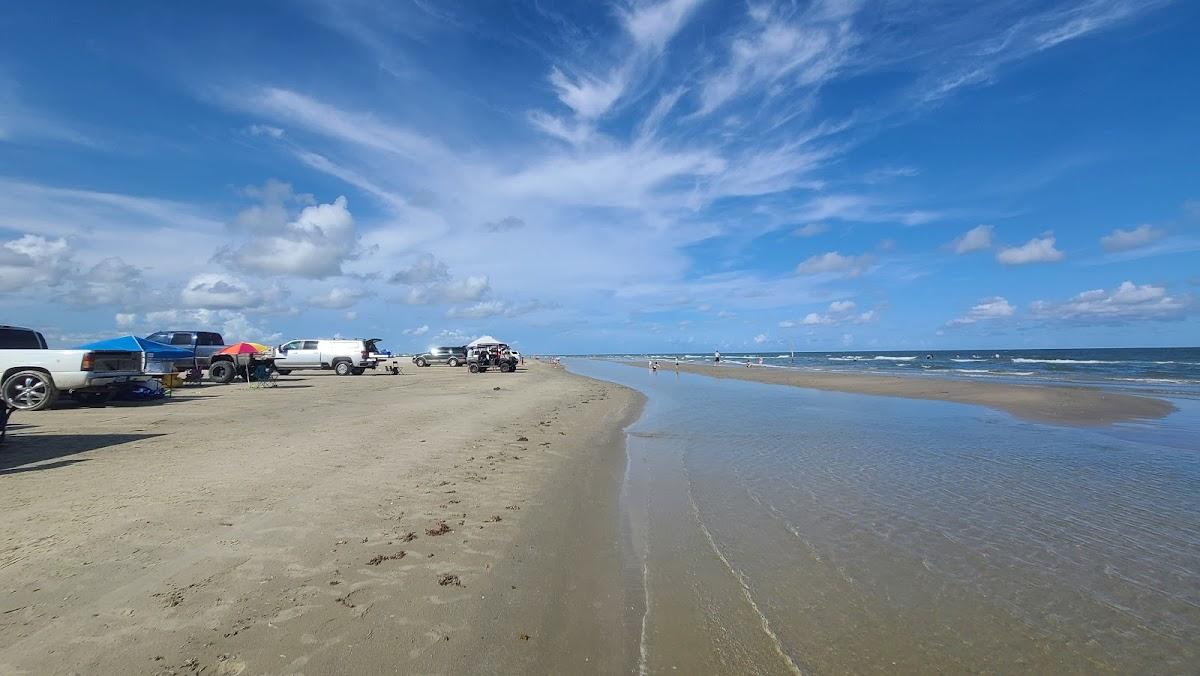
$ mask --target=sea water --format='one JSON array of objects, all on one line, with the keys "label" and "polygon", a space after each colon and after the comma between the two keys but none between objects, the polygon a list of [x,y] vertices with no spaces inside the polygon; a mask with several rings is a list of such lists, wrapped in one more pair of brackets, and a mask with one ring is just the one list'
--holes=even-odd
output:
[{"label": "sea water", "polygon": [[632,555],[639,563],[646,596],[641,638],[644,672],[835,672],[1034,671],[1042,673],[1195,672],[1200,658],[1200,400],[1175,398],[1179,411],[1162,420],[1086,429],[1031,423],[979,406],[821,391],[676,373],[666,364],[656,372],[608,361],[577,359],[566,362],[577,373],[626,385],[647,395],[645,414],[628,431],[629,462],[625,493]]}]

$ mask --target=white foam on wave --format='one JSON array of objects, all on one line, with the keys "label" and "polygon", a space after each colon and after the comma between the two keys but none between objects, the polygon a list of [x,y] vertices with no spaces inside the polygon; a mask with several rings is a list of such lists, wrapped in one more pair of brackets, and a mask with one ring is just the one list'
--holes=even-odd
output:
[{"label": "white foam on wave", "polygon": [[1086,365],[1103,364],[1112,364],[1127,363],[1120,361],[1090,360],[1056,359],[1042,359],[1020,358],[1014,358],[1010,361],[1014,363],[1033,363],[1056,364],[1082,364]]},{"label": "white foam on wave", "polygon": [[876,356],[872,359],[876,360],[893,361],[911,361],[916,359],[916,356],[906,356],[902,357],[892,356]]},{"label": "white foam on wave", "polygon": [[954,358],[950,361],[962,363],[973,362],[979,362],[986,361],[985,359],[977,358]]},{"label": "white foam on wave", "polygon": [[863,359],[860,357],[856,357],[850,356],[852,357],[828,357],[829,360],[834,361],[860,361]]}]

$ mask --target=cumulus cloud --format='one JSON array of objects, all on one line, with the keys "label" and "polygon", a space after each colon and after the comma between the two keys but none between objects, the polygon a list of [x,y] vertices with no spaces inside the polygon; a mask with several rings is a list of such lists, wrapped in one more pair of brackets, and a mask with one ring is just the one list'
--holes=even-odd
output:
[{"label": "cumulus cloud", "polygon": [[396,271],[388,280],[393,283],[414,284],[425,284],[448,281],[450,277],[449,269],[444,263],[438,260],[431,254],[426,253],[420,255],[413,264],[406,268]]},{"label": "cumulus cloud", "polygon": [[800,237],[812,237],[824,233],[828,231],[828,226],[823,223],[810,223],[796,229],[793,234]]},{"label": "cumulus cloud", "polygon": [[523,304],[515,304],[498,300],[479,302],[467,307],[457,308],[451,308],[447,313],[447,317],[454,318],[467,318],[474,319],[498,316],[514,317],[523,315],[543,309],[551,309],[553,305],[534,300]]},{"label": "cumulus cloud", "polygon": [[402,334],[408,336],[421,336],[427,334],[430,329],[429,325],[425,324],[418,327],[408,328],[401,331]]},{"label": "cumulus cloud", "polygon": [[1015,308],[1005,298],[997,296],[984,299],[970,309],[966,315],[947,322],[948,327],[964,326],[983,321],[997,320],[1012,317],[1015,313]]},{"label": "cumulus cloud", "polygon": [[368,294],[363,290],[340,287],[334,287],[325,292],[310,296],[307,300],[310,305],[332,309],[345,309],[352,306]]},{"label": "cumulus cloud", "polygon": [[756,335],[753,340],[755,344],[761,344],[767,342],[769,338],[766,334],[760,334]]},{"label": "cumulus cloud", "polygon": [[161,292],[155,289],[147,289],[140,269],[116,257],[107,257],[80,273],[72,279],[68,292],[63,295],[63,299],[70,304],[83,306],[114,305],[125,307],[136,306],[144,306],[163,301]]},{"label": "cumulus cloud", "polygon": [[1130,281],[1123,281],[1117,288],[1110,291],[1099,289],[1084,291],[1062,302],[1057,303],[1040,300],[1031,303],[1030,310],[1035,317],[1050,320],[1089,324],[1115,324],[1145,320],[1169,320],[1180,319],[1194,308],[1191,297],[1169,295],[1164,287],[1150,284],[1138,285]]},{"label": "cumulus cloud", "polygon": [[1151,243],[1165,236],[1165,231],[1147,224],[1142,224],[1130,230],[1115,229],[1111,234],[1099,238],[1104,250],[1111,252],[1124,251],[1141,247]]},{"label": "cumulus cloud", "polygon": [[0,247],[0,292],[32,291],[34,285],[48,284],[55,285],[61,283],[61,277],[65,273],[70,255],[67,241],[62,238],[48,238],[31,234],[26,234],[18,238],[5,242]]},{"label": "cumulus cloud", "polygon": [[950,245],[956,254],[962,254],[991,248],[993,241],[993,234],[994,228],[990,225],[978,225],[954,240]]},{"label": "cumulus cloud", "polygon": [[246,281],[234,276],[220,273],[201,273],[188,280],[180,294],[181,303],[188,307],[210,309],[235,309],[260,306],[264,300],[263,294]]},{"label": "cumulus cloud", "polygon": [[259,274],[321,279],[342,274],[342,264],[353,255],[357,240],[353,219],[344,196],[340,196],[331,203],[313,205],[304,208],[296,219],[276,229],[270,234],[263,234],[223,250],[218,257],[237,268]]},{"label": "cumulus cloud", "polygon": [[876,310],[871,310],[860,313],[856,313],[857,304],[850,300],[839,300],[830,303],[825,313],[813,312],[809,313],[799,320],[787,320],[779,322],[780,328],[790,328],[798,326],[813,326],[847,324],[858,324],[867,323],[874,320],[876,316]]},{"label": "cumulus cloud", "polygon": [[118,324],[127,329],[140,328],[140,333],[149,333],[159,330],[201,328],[220,332],[228,345],[236,341],[251,341],[270,344],[279,340],[282,334],[270,330],[249,319],[244,312],[226,309],[215,310],[200,308],[196,309],[171,309],[154,311],[143,314],[118,315]]},{"label": "cumulus cloud", "polygon": [[865,254],[860,256],[844,255],[836,251],[813,256],[801,262],[796,269],[797,273],[803,275],[814,275],[825,274],[849,277],[858,277],[868,268],[872,260],[870,256]]},{"label": "cumulus cloud", "polygon": [[403,302],[412,305],[441,304],[447,304],[476,301],[486,295],[490,289],[490,284],[487,276],[472,276],[459,280],[449,280],[412,287],[403,298]]},{"label": "cumulus cloud", "polygon": [[1047,233],[1042,236],[1033,238],[1021,246],[1004,248],[997,253],[996,260],[1004,265],[1018,265],[1036,263],[1056,262],[1062,260],[1065,256],[1063,252],[1055,248],[1056,239],[1052,233]]}]

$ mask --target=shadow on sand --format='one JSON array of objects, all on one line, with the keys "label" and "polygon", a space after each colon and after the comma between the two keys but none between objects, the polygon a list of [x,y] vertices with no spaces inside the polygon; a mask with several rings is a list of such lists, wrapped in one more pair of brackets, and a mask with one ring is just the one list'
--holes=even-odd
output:
[{"label": "shadow on sand", "polygon": [[42,464],[29,467],[24,466],[90,451],[102,449],[144,439],[162,436],[162,434],[27,434],[19,432],[19,428],[24,426],[13,425],[8,429],[19,433],[10,435],[0,449],[0,476],[16,473],[55,468],[86,461],[85,459],[75,459]]}]

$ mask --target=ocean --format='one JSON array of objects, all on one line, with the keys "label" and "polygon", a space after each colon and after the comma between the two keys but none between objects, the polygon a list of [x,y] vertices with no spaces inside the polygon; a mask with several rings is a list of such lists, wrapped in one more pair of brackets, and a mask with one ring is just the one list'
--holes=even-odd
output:
[{"label": "ocean", "polygon": [[[992,409],[962,404],[821,391],[640,368],[607,360],[567,359],[570,371],[632,387],[648,397],[643,415],[628,431],[628,467],[622,499],[628,519],[629,570],[645,591],[641,647],[644,672],[708,673],[889,672],[1186,673],[1200,662],[1200,402],[1182,386],[1175,413],[1161,420],[1083,429],[1022,421]],[[978,364],[1002,377],[1110,382],[1157,375],[1194,384],[1197,350],[1097,350],[1081,352],[939,352],[929,361],[923,353],[809,353],[805,363],[833,369],[954,371],[957,364]],[[835,357],[864,356],[851,364]]]},{"label": "ocean", "polygon": [[[829,371],[843,371],[882,374],[980,379],[996,379],[1013,382],[1092,385],[1171,396],[1200,397],[1200,348],[1104,348],[1100,349],[892,351],[855,351],[722,353],[723,362],[758,364],[760,357],[764,366]],[[698,361],[711,361],[713,353],[656,353],[620,355],[586,355],[595,357],[614,356],[643,361],[648,359]]]}]

